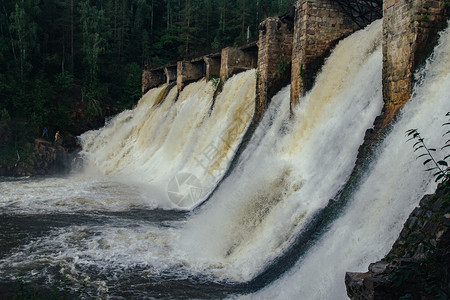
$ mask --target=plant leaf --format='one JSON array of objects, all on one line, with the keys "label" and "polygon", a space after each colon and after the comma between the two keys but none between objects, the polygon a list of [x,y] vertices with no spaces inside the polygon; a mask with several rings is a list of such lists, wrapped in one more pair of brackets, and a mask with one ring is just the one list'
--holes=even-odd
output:
[{"label": "plant leaf", "polygon": [[437,179],[436,177],[435,182],[438,182],[443,176],[444,178],[444,174],[439,174],[441,175],[437,176]]},{"label": "plant leaf", "polygon": [[444,146],[440,149],[443,149],[449,147],[450,147],[450,144]]},{"label": "plant leaf", "polygon": [[425,165],[430,162],[432,161],[432,159],[428,159],[424,161],[423,164],[424,165]]},{"label": "plant leaf", "polygon": [[444,166],[448,166],[448,165],[446,161],[440,160],[441,161],[437,161],[437,163]]},{"label": "plant leaf", "polygon": [[450,155],[448,155],[444,157],[444,161],[445,160],[450,157]]},{"label": "plant leaf", "polygon": [[431,171],[435,169],[437,169],[437,167],[433,167],[425,170],[426,171]]},{"label": "plant leaf", "polygon": [[415,152],[420,149],[425,147],[422,145],[414,149],[414,153]]},{"label": "plant leaf", "polygon": [[435,174],[432,175],[435,176],[436,176],[442,173],[442,171],[438,171],[440,172],[436,172]]},{"label": "plant leaf", "polygon": [[425,154],[422,154],[418,156],[417,156],[416,160],[417,159],[421,157],[429,155],[428,153],[423,153]]},{"label": "plant leaf", "polygon": [[416,145],[421,143],[423,141],[420,141],[416,142],[413,146],[414,149]]},{"label": "plant leaf", "polygon": [[437,150],[434,148],[430,148],[427,150],[435,152]]}]

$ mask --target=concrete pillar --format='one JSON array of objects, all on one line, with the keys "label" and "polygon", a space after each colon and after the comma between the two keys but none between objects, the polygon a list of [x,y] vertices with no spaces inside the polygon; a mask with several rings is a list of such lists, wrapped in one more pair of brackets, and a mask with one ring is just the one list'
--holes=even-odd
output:
[{"label": "concrete pillar", "polygon": [[317,72],[323,64],[325,58],[340,39],[347,36],[357,30],[358,26],[349,18],[345,14],[336,2],[331,0],[302,0],[296,2],[295,7],[294,36],[293,41],[292,67],[291,108],[298,103],[300,95],[304,95],[313,85]]},{"label": "concrete pillar", "polygon": [[145,70],[145,68],[142,73],[142,93],[144,94],[148,91],[150,90],[150,74],[151,74],[149,70]]},{"label": "concrete pillar", "polygon": [[256,55],[252,52],[246,52],[238,48],[232,47],[229,47],[222,49],[221,60],[220,77],[222,81],[226,81],[231,76],[240,72],[255,68],[257,64],[257,59]]},{"label": "concrete pillar", "polygon": [[413,83],[413,75],[417,67],[424,62],[425,58],[430,54],[436,43],[438,31],[443,29],[449,17],[449,9],[444,0],[384,0],[383,7],[383,95],[385,105],[381,121],[380,128],[385,128],[396,114],[399,109],[410,99]]},{"label": "concrete pillar", "polygon": [[177,87],[179,92],[182,90],[185,85],[191,82],[198,80],[203,77],[203,65],[200,63],[194,63],[183,61],[178,61],[177,64]]},{"label": "concrete pillar", "polygon": [[211,57],[205,56],[204,59],[204,61],[206,65],[206,77],[218,77],[220,76],[220,72],[221,62],[220,56],[215,57]]},{"label": "concrete pillar", "polygon": [[174,66],[170,66],[164,67],[164,71],[166,76],[166,83],[170,83],[176,81],[177,79],[177,67],[175,64]]},{"label": "concrete pillar", "polygon": [[291,76],[292,44],[293,32],[277,18],[268,18],[260,24],[259,29],[258,53],[256,99],[256,120],[260,120],[266,110],[270,100],[281,88],[289,83]]},{"label": "concrete pillar", "polygon": [[145,93],[149,90],[158,86],[166,81],[165,76],[163,69],[156,69],[152,70],[144,70],[142,76],[142,92]]}]

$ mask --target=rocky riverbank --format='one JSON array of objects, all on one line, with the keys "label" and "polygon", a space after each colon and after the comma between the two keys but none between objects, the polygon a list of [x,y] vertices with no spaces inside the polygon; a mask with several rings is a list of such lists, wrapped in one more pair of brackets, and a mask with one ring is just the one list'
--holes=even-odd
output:
[{"label": "rocky riverbank", "polygon": [[73,141],[65,143],[54,143],[44,139],[36,138],[33,143],[28,143],[25,148],[25,153],[21,154],[17,151],[17,160],[15,164],[4,164],[0,165],[0,176],[12,176],[16,177],[27,176],[43,175],[66,172],[70,169],[71,161],[73,158],[77,151],[77,147],[74,148]]},{"label": "rocky riverbank", "polygon": [[394,299],[448,299],[450,295],[450,286],[449,282],[450,270],[450,183],[439,186],[435,194],[424,196],[419,205],[410,215],[390,252],[380,261],[370,264],[368,273],[347,273],[345,279],[348,296],[352,299],[381,299],[385,300]]}]

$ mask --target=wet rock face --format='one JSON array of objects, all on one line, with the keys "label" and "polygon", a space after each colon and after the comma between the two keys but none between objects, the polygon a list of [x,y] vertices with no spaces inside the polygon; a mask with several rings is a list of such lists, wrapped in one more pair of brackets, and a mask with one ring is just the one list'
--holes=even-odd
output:
[{"label": "wet rock face", "polygon": [[345,280],[348,296],[352,299],[397,299],[401,298],[408,299],[436,299],[440,297],[446,300],[450,295],[450,286],[449,282],[450,272],[450,183],[441,186],[437,189],[436,194],[424,196],[419,205],[411,214],[405,223],[403,229],[391,250],[382,260],[370,265],[367,273],[346,273]]}]

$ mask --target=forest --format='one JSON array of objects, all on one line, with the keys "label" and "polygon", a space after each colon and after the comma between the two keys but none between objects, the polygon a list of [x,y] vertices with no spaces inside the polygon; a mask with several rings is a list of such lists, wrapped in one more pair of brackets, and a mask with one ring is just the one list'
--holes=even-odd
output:
[{"label": "forest", "polygon": [[1,148],[0,159],[4,160],[11,156],[30,139],[37,136],[44,126],[52,130],[67,130],[72,127],[76,100],[80,100],[78,104],[86,108],[85,119],[102,119],[112,112],[130,108],[141,96],[141,74],[144,66],[153,67],[210,51],[218,50],[227,45],[238,45],[258,36],[258,24],[268,15],[276,16],[287,12],[294,0],[69,0],[0,0],[0,140]]}]

